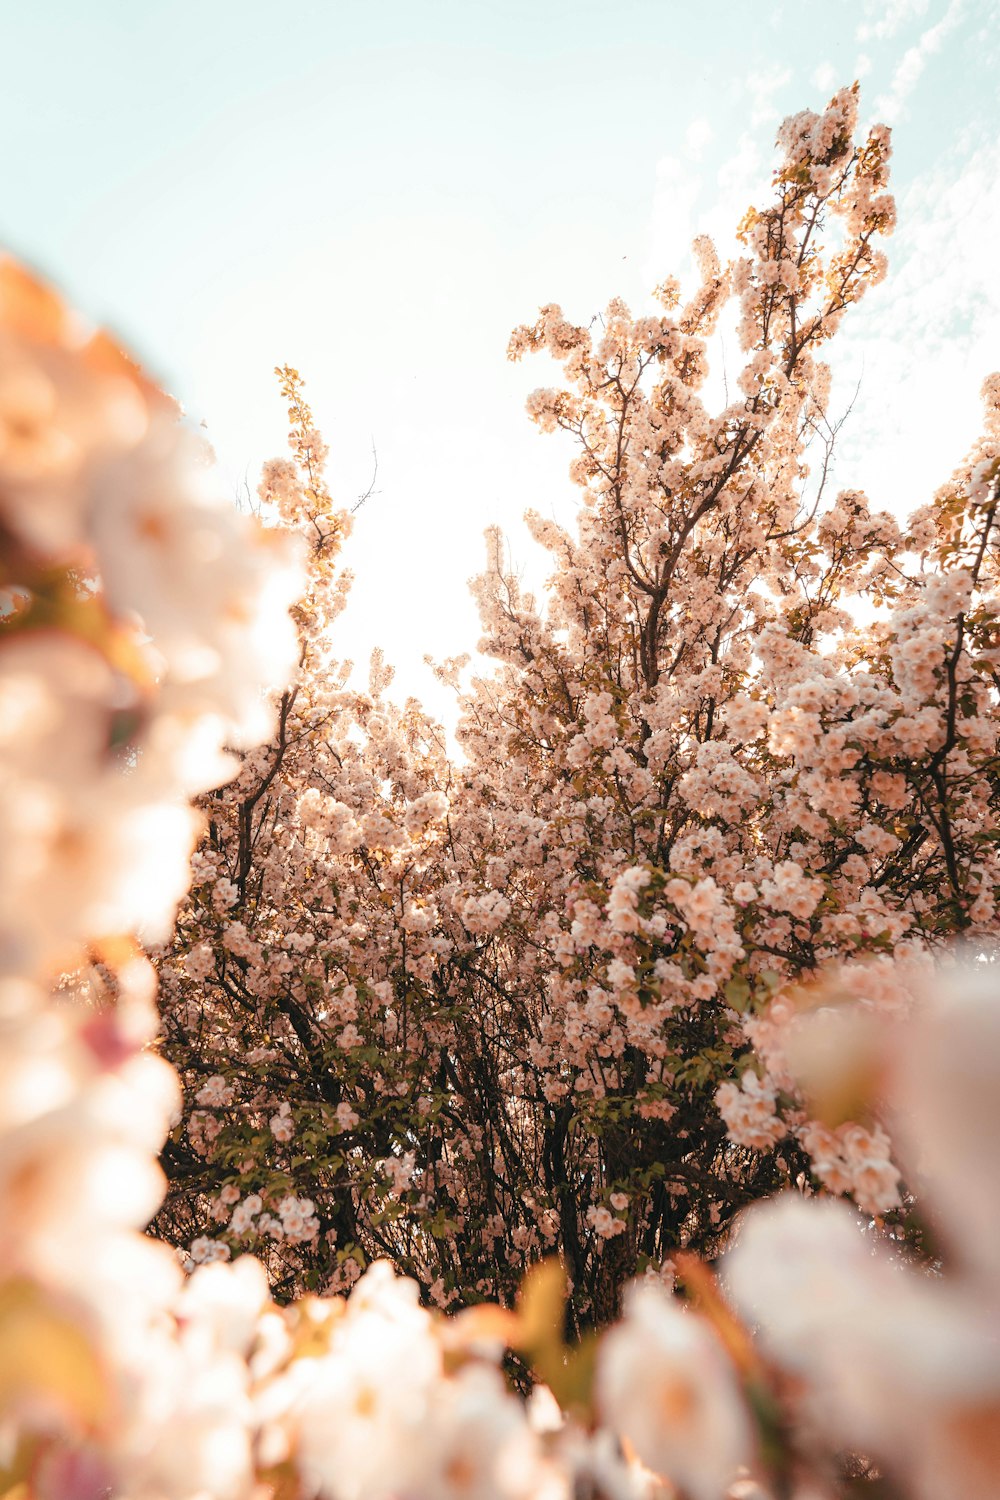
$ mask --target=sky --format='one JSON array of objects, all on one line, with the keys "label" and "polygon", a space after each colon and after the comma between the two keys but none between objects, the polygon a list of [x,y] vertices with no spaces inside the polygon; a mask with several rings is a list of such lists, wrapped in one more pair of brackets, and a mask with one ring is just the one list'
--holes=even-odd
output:
[{"label": "sky", "polygon": [[1000,365],[1000,10],[993,0],[714,0],[532,0],[91,0],[0,0],[6,60],[0,127],[5,174],[0,240],[63,288],[89,317],[112,328],[209,431],[228,494],[255,487],[261,461],[284,451],[287,424],[272,368],[296,365],[330,450],[331,489],[347,505],[370,485],[373,446],[379,470],[344,556],[357,578],[338,631],[337,654],[363,665],[376,644],[397,667],[397,696],[413,693],[447,719],[450,707],[422,661],[475,649],[479,629],[466,581],[484,565],[483,528],[499,522],[529,583],[541,583],[546,570],[520,520],[527,507],[570,521],[578,505],[567,476],[569,439],[538,435],[522,411],[527,392],[554,379],[548,362],[506,363],[508,334],[551,300],[585,323],[615,295],[642,311],[665,274],[691,275],[690,239],[706,229],[731,254],[733,229],[748,204],[766,202],[776,128],[785,114],[821,106],[838,86],[860,79],[863,120],[892,124],[899,227],[889,246],[890,275],[843,324],[832,365],[842,407],[859,391],[838,450],[836,477],[901,515],[930,498],[977,434],[981,380]]}]

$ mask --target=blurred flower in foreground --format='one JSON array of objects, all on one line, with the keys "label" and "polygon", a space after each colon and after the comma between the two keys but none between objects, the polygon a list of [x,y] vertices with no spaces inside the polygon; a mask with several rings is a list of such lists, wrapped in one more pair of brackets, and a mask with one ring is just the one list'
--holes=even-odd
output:
[{"label": "blurred flower in foreground", "polygon": [[105,335],[88,331],[53,292],[7,258],[0,261],[0,835],[5,853],[0,881],[0,964],[2,972],[49,976],[78,962],[87,943],[137,932],[150,939],[165,938],[189,879],[187,863],[198,825],[187,799],[233,774],[237,763],[223,751],[253,745],[268,734],[274,716],[266,692],[283,684],[295,661],[296,639],[288,611],[297,591],[296,549],[289,533],[241,518],[214,482],[205,445],[180,422],[177,409]]},{"label": "blurred flower in foreground", "polygon": [[1000,995],[992,966],[972,962],[938,969],[933,990],[919,997],[910,1020],[885,1029],[883,1110],[941,1257],[929,1267],[901,1262],[846,1205],[785,1194],[746,1212],[725,1260],[725,1282],[738,1310],[757,1328],[765,1355],[802,1382],[796,1415],[806,1429],[827,1438],[830,1448],[865,1452],[888,1465],[894,1478],[923,1500],[982,1500],[1000,1493],[1000,1200],[996,1166],[1000,1140]]}]

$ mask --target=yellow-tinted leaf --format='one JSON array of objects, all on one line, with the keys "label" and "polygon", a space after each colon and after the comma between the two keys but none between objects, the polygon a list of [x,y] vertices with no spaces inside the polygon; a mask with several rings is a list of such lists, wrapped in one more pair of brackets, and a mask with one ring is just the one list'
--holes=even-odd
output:
[{"label": "yellow-tinted leaf", "polygon": [[554,1364],[547,1373],[547,1383],[564,1411],[586,1422],[591,1416],[593,1385],[599,1341],[597,1334],[592,1331],[585,1335],[577,1346],[566,1352],[558,1365]]},{"label": "yellow-tinted leaf", "polygon": [[39,1404],[48,1409],[54,1406],[74,1421],[86,1427],[96,1427],[107,1417],[111,1395],[105,1371],[83,1327],[44,1288],[24,1278],[14,1278],[0,1285],[0,1411]]},{"label": "yellow-tinted leaf", "polygon": [[523,1281],[518,1299],[519,1323],[517,1347],[532,1359],[554,1348],[561,1348],[563,1343],[564,1310],[567,1294],[567,1278],[562,1262],[553,1257],[538,1263],[530,1268]]}]

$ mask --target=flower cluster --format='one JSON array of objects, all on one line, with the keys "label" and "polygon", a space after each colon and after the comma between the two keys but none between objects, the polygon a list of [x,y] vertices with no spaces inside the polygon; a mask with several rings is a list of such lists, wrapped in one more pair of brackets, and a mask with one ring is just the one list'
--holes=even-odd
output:
[{"label": "flower cluster", "polygon": [[[932,1268],[899,1260],[891,1241],[873,1247],[866,1225],[843,1204],[787,1194],[747,1212],[724,1263],[725,1282],[737,1309],[759,1330],[762,1353],[781,1367],[796,1387],[792,1401],[802,1457],[815,1464],[818,1450],[864,1453],[889,1469],[901,1493],[917,1496],[986,1496],[996,1493],[995,1414],[1000,1393],[1000,1355],[994,1334],[1000,1296],[995,1234],[1000,1200],[991,1186],[957,1208],[1000,1136],[997,1080],[1000,1008],[991,967],[982,962],[937,973],[906,1024],[892,1022],[883,1038],[881,1097],[903,1162],[916,1185],[936,1256]],[[845,1141],[840,1149],[849,1156],[856,1146]]]},{"label": "flower cluster", "polygon": [[[184,1324],[181,1269],[171,1251],[138,1233],[159,1205],[165,1182],[155,1158],[181,1105],[176,1076],[150,1048],[155,1032],[155,974],[135,942],[166,937],[189,878],[188,857],[199,826],[189,801],[237,768],[226,747],[248,748],[271,732],[269,696],[294,662],[297,640],[287,612],[299,584],[292,539],[241,519],[214,487],[203,449],[171,404],[105,336],[88,331],[52,292],[7,258],[0,263],[0,565],[0,829],[6,848],[0,887],[0,1176],[5,1208],[0,1244],[0,1363],[2,1367],[3,1487],[38,1495],[235,1493],[249,1468],[248,1441],[233,1398],[231,1355],[194,1320]],[[203,1086],[206,1103],[226,1096],[221,1076]]]},{"label": "flower cluster", "polygon": [[295,590],[290,537],[246,526],[213,487],[200,441],[178,424],[176,411],[107,339],[82,329],[56,297],[8,259],[0,263],[0,474],[4,615],[0,676],[3,796],[0,831],[6,853],[0,878],[0,944],[7,973],[52,974],[73,965],[88,941],[140,930],[151,939],[166,937],[187,882],[187,860],[198,828],[186,801],[236,769],[223,751],[264,738],[272,722],[260,685],[280,680],[294,659],[295,639],[286,610]]}]

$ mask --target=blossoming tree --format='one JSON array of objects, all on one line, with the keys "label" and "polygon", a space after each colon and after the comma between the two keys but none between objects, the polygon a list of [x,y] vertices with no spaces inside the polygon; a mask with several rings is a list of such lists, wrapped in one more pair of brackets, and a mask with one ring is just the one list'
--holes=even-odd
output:
[{"label": "blossoming tree", "polygon": [[[321,480],[322,449],[294,372],[285,372],[294,460],[267,469],[260,494],[314,542],[310,591],[298,613],[303,658],[295,688],[282,700],[279,735],[210,806],[211,828],[176,942],[161,964],[170,1048],[186,1080],[188,1109],[167,1154],[174,1185],[161,1228],[200,1259],[252,1246],[280,1287],[342,1288],[372,1256],[388,1255],[442,1304],[512,1295],[528,1264],[551,1249],[565,1257],[579,1321],[614,1317],[623,1281],[647,1268],[670,1278],[677,1250],[714,1254],[739,1209],[789,1183],[842,1195],[908,1233],[906,1190],[886,1133],[846,1088],[820,1108],[803,1094],[796,1037],[817,967],[837,964],[844,995],[860,997],[875,1018],[905,1007],[906,974],[942,942],[963,933],[986,945],[995,934],[997,378],[987,383],[987,437],[905,529],[853,489],[823,506],[810,466],[832,429],[824,345],[886,265],[878,243],[894,226],[884,128],[855,144],[856,92],[844,90],[821,115],[799,114],[781,128],[774,201],[742,220],[743,257],[724,269],[707,240],[697,242],[700,282],[687,303],[673,280],[658,288],[659,313],[638,318],[613,301],[595,334],[550,306],[511,339],[512,358],[546,350],[562,368],[562,384],[533,395],[528,409],[543,430],[570,433],[583,504],[576,534],[528,516],[555,569],[542,607],[503,570],[496,536],[479,590],[486,652],[500,663],[463,695],[457,762],[416,704],[392,708],[378,661],[368,694],[351,690],[330,659],[326,630],[341,595],[331,556],[348,529]],[[728,305],[736,309],[745,364],[721,412],[704,404],[708,340]]]},{"label": "blossoming tree", "polygon": [[[332,558],[347,528],[321,482],[322,451],[293,372],[285,372],[296,459],[264,477],[286,531],[233,515],[168,401],[105,336],[88,331],[49,288],[0,259],[0,1182],[0,1495],[9,1500],[542,1500],[650,1500],[848,1500],[994,1500],[998,1487],[1000,1036],[991,947],[996,630],[994,521],[1000,453],[999,381],[987,381],[987,436],[902,538],[848,494],[816,526],[766,502],[801,461],[801,426],[823,383],[793,362],[780,393],[749,385],[740,416],[702,423],[686,379],[684,442],[671,448],[668,382],[641,384],[649,334],[627,320],[576,368],[576,390],[535,402],[578,432],[589,504],[577,539],[549,534],[561,562],[544,616],[495,568],[482,585],[487,632],[502,666],[465,696],[464,760],[454,767],[418,707],[391,708],[380,663],[365,694],[324,668],[325,636],[341,593]],[[883,200],[864,197],[883,170],[884,141],[853,153],[851,95],[785,126],[780,195],[824,191],[845,207],[854,271]],[[420,1278],[371,1265],[349,1295],[275,1302],[260,1259],[182,1269],[169,1248],[138,1232],[164,1193],[156,1156],[180,1115],[164,1157],[175,1179],[162,1227],[213,1226],[188,1259],[216,1260],[252,1239],[283,1298],[304,1283],[342,1283],[379,1249]],[[654,1269],[607,1331],[566,1344],[566,1322],[609,1318],[623,1274],[671,1254],[686,1297],[671,1296]],[[156,1052],[155,975],[139,944],[160,944],[169,1035],[191,1097],[182,1115],[176,1074]],[[931,1255],[913,1264],[893,1223],[901,1173],[919,1205]],[[658,375],[695,370],[704,323],[682,314]],[[551,337],[572,362],[587,340],[550,311],[518,344]],[[795,280],[760,255],[734,278],[751,292]],[[974,939],[975,962],[931,967],[932,950],[957,932]],[[312,541],[306,592],[287,619],[296,584],[290,528]],[[528,1401],[503,1379],[505,1348],[532,1370]],[[812,315],[789,302],[772,320],[793,343]],[[430,1300],[500,1299],[442,1318],[420,1302]],[[853,594],[882,612],[864,629],[842,609]],[[210,825],[189,881],[199,795]],[[729,1226],[718,1277],[691,1247],[712,1252]],[[794,1189],[753,1204],[774,1180]]]}]

